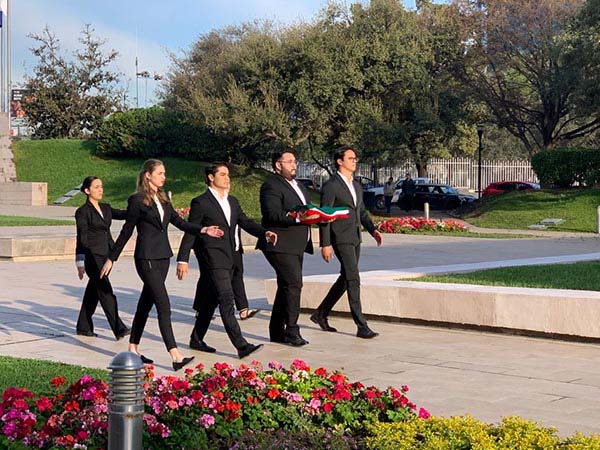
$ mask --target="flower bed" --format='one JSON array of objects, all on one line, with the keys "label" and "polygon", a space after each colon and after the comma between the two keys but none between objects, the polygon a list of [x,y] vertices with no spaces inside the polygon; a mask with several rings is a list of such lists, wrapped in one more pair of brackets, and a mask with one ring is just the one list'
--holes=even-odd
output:
[{"label": "flower bed", "polygon": [[414,218],[416,217],[403,216],[405,217],[393,218],[381,221],[377,224],[377,228],[380,232],[387,233],[406,233],[428,231],[457,232],[462,232],[467,230],[463,223],[459,221],[451,219],[446,219],[438,221],[422,217]]},{"label": "flower bed", "polygon": [[[183,449],[228,448],[239,438],[250,439],[253,435],[280,430],[291,433],[293,440],[303,433],[321,435],[323,442],[365,436],[369,427],[375,423],[404,421],[418,417],[428,418],[429,414],[424,408],[419,409],[406,397],[408,387],[381,390],[350,381],[342,373],[319,368],[313,371],[304,361],[295,360],[288,370],[275,361],[265,370],[258,362],[237,367],[218,362],[206,373],[201,364],[194,370],[188,369],[184,378],[169,376],[154,377],[149,366],[146,388],[146,399],[144,449],[173,448]],[[58,377],[51,381],[52,393],[35,398],[33,393],[17,387],[5,390],[0,407],[0,426],[4,439],[35,448],[105,448],[107,440],[107,410],[108,388],[103,381],[86,376],[65,389],[64,380]]]}]

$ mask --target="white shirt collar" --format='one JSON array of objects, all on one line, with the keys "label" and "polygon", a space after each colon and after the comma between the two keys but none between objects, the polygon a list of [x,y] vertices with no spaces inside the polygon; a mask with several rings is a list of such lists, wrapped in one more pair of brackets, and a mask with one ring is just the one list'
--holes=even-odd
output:
[{"label": "white shirt collar", "polygon": [[216,190],[211,187],[208,187],[209,190],[217,200],[222,201],[226,201],[228,198],[228,191],[225,191],[224,195],[222,198]]}]

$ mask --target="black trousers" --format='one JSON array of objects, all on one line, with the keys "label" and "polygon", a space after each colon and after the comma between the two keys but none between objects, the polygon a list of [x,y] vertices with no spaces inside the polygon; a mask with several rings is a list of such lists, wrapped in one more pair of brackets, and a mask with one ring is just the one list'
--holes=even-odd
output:
[{"label": "black trousers", "polygon": [[199,308],[196,317],[196,321],[190,339],[194,341],[203,341],[216,308],[218,306],[223,324],[227,334],[233,345],[238,349],[245,347],[248,343],[243,336],[240,328],[235,316],[234,303],[234,293],[232,280],[233,270],[221,269],[214,269],[212,270],[204,270],[202,275],[207,278],[211,288],[207,296],[205,292],[202,301],[196,304]]},{"label": "black trousers", "polygon": [[95,312],[99,301],[105,314],[109,324],[115,336],[118,336],[127,330],[126,326],[119,317],[117,300],[114,294],[108,276],[100,279],[99,273],[107,258],[99,255],[86,255],[85,262],[85,271],[88,277],[88,281],[80,310],[76,328],[80,332],[93,332],[94,328],[92,317]]},{"label": "black trousers", "polygon": [[277,290],[273,306],[269,327],[269,331],[270,339],[274,341],[282,341],[286,335],[291,336],[299,336],[299,328],[297,324],[300,312],[300,299],[303,282],[302,275],[303,255],[299,255],[271,252],[264,252],[266,258],[275,271],[277,279]]},{"label": "black trousers", "polygon": [[169,258],[164,259],[150,260],[135,259],[135,264],[136,270],[143,283],[143,288],[138,303],[131,330],[130,343],[135,344],[139,344],[142,335],[152,306],[156,306],[157,313],[160,332],[166,347],[168,351],[177,347],[172,328],[170,303],[165,283],[170,264]]},{"label": "black trousers", "polygon": [[[244,283],[243,276],[244,271],[243,264],[243,254],[236,250],[233,255],[232,287],[234,292],[235,306],[237,311],[248,309],[249,305]],[[204,301],[202,297],[211,296],[216,296],[216,292],[214,292],[210,283],[208,275],[205,275],[206,270],[201,272],[196,288],[194,304],[200,304]]]},{"label": "black trousers", "polygon": [[349,244],[333,245],[334,252],[340,262],[341,266],[340,274],[319,306],[317,310],[318,314],[324,317],[328,316],[335,305],[346,291],[347,291],[352,318],[359,329],[364,329],[368,328],[367,322],[362,313],[360,294],[360,274],[358,268],[358,263],[360,255],[360,244],[355,245]]},{"label": "black trousers", "polygon": [[386,210],[388,214],[391,212],[392,202],[393,196],[384,196],[385,206]]}]

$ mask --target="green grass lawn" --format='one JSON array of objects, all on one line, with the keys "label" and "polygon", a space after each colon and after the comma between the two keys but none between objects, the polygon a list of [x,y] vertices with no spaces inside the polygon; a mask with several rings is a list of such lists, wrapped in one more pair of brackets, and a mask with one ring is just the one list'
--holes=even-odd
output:
[{"label": "green grass lawn", "polygon": [[588,188],[551,191],[527,191],[507,193],[484,198],[474,210],[465,214],[462,219],[476,226],[490,228],[525,229],[529,226],[547,218],[558,218],[565,219],[564,224],[548,228],[552,230],[582,232],[596,232],[597,208],[600,203],[600,189]]},{"label": "green grass lawn", "polygon": [[107,380],[107,370],[95,369],[48,361],[29,359],[16,358],[5,356],[0,356],[0,394],[8,387],[19,387],[28,389],[37,394],[52,392],[52,387],[49,382],[54,376],[63,376],[69,384],[77,380],[82,376],[87,374],[97,378]]},{"label": "green grass lawn", "polygon": [[[78,140],[31,140],[14,143],[14,154],[18,181],[36,181],[48,183],[48,204],[80,184],[86,176],[93,175],[100,177],[104,184],[104,200],[114,207],[126,207],[128,196],[135,191],[137,175],[144,160],[136,158],[126,159],[103,159],[93,155],[94,142]],[[191,199],[205,191],[204,170],[206,163],[179,158],[166,157],[162,159],[166,165],[167,179],[165,190],[172,191],[174,206],[178,208],[189,206]],[[252,218],[260,218],[258,191],[269,172],[259,169],[251,169],[235,165],[232,169],[232,194],[238,198],[245,212]],[[80,206],[85,200],[85,195],[81,194],[66,202],[66,206]]]},{"label": "green grass lawn", "polygon": [[21,216],[12,216],[0,215],[0,227],[15,226],[43,226],[66,225],[74,225],[76,221],[66,220],[59,220],[38,218]]},{"label": "green grass lawn", "polygon": [[491,269],[467,273],[462,273],[415,278],[414,281],[418,281],[503,286],[584,290],[600,291],[600,261],[565,264],[526,266]]}]

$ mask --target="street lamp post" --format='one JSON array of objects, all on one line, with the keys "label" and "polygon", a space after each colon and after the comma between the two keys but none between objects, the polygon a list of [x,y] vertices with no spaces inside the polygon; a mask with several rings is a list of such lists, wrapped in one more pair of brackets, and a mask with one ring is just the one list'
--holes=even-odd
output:
[{"label": "street lamp post", "polygon": [[482,163],[482,155],[483,145],[482,140],[484,129],[483,125],[477,125],[477,132],[479,141],[478,150],[478,198],[481,198],[482,191],[481,188]]}]

